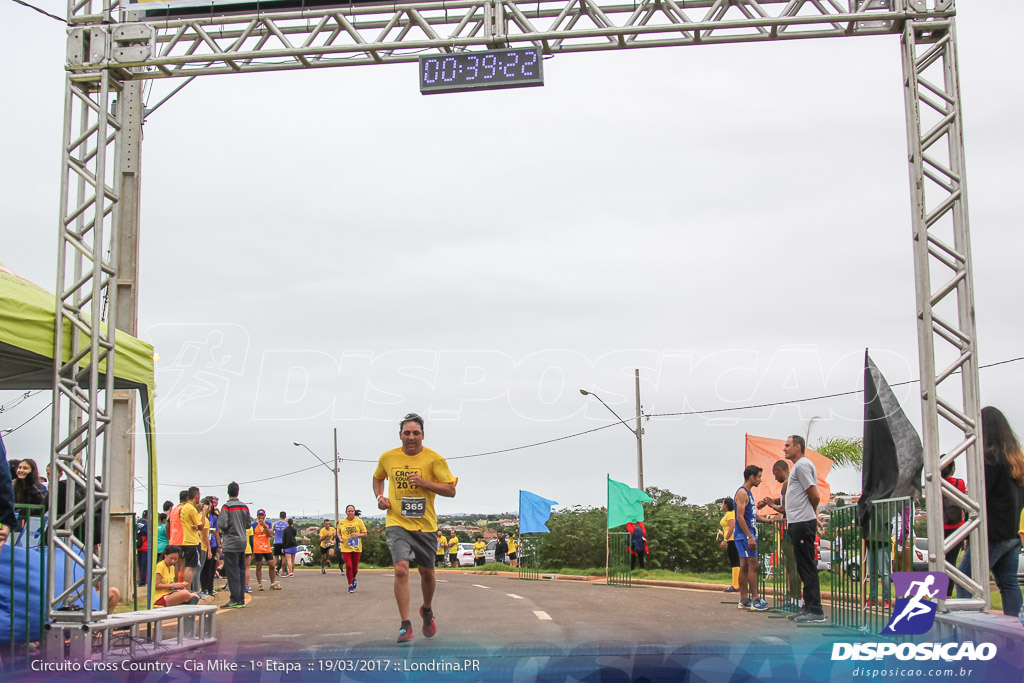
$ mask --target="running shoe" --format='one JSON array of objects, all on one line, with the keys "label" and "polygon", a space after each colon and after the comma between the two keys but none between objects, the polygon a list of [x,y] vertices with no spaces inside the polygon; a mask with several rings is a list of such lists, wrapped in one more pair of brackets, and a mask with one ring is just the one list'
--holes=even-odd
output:
[{"label": "running shoe", "polygon": [[288,577],[291,578],[295,576],[294,573],[291,573],[287,574]]},{"label": "running shoe", "polygon": [[826,618],[823,614],[819,614],[808,612],[806,612],[794,618],[794,622],[799,623],[826,623]]},{"label": "running shoe", "polygon": [[262,592],[263,590],[264,592],[264,587],[262,583],[258,584],[258,591]]},{"label": "running shoe", "polygon": [[423,626],[422,631],[425,638],[432,638],[437,632],[437,625],[432,610],[421,607],[419,611],[423,621]]},{"label": "running shoe", "polygon": [[245,608],[245,602],[239,602],[229,601],[229,602],[221,606],[224,609],[230,609]]},{"label": "running shoe", "polygon": [[400,628],[397,640],[398,645],[399,644],[407,643],[413,640],[414,636],[413,630],[410,622],[403,622]]},{"label": "running shoe", "polygon": [[767,611],[769,608],[767,604],[764,600],[759,598],[760,599],[753,600],[749,608],[756,611]]},{"label": "running shoe", "polygon": [[350,584],[349,584],[347,589],[348,593],[353,593],[355,588],[354,585]]},{"label": "running shoe", "polygon": [[741,600],[738,604],[738,608],[742,610],[746,609],[750,609],[751,605],[751,603],[749,600],[745,601]]},{"label": "running shoe", "polygon": [[321,572],[324,576],[326,574],[326,570],[322,568]]},{"label": "running shoe", "polygon": [[244,592],[247,593],[251,593],[252,591],[251,587],[247,585],[247,586],[244,587]]},{"label": "running shoe", "polygon": [[276,582],[271,584],[270,589],[271,590],[282,590],[280,583]]},{"label": "running shoe", "polygon": [[799,617],[805,614],[806,614],[806,612],[801,610],[795,613],[788,615],[787,618],[789,620],[794,621]]},{"label": "running shoe", "polygon": [[728,593],[739,593],[739,589],[735,587],[731,586],[725,588],[723,592]]},{"label": "running shoe", "polygon": [[355,590],[357,587],[357,580],[355,579],[354,578],[351,585],[352,587],[352,591],[356,591]]},{"label": "running shoe", "polygon": [[434,619],[434,610],[420,607],[420,614],[423,618],[423,638],[432,638],[437,635],[437,623]]}]

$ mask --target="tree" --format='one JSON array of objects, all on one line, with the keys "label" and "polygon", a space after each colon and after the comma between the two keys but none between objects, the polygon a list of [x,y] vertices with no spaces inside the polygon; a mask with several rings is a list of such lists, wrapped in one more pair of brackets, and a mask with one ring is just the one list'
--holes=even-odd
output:
[{"label": "tree", "polygon": [[834,467],[861,470],[863,457],[863,443],[862,438],[836,436],[823,438],[811,449],[834,461]]}]

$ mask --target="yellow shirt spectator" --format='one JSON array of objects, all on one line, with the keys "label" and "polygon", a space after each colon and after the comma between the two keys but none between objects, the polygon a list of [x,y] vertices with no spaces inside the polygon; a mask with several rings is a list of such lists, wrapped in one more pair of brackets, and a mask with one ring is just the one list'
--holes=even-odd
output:
[{"label": "yellow shirt spectator", "polygon": [[436,556],[440,557],[447,554],[447,540],[441,532],[438,532],[437,541]]},{"label": "yellow shirt spectator", "polygon": [[351,521],[346,518],[342,519],[337,528],[337,532],[341,540],[341,544],[340,548],[341,552],[362,552],[362,537],[353,537],[354,534],[365,534],[367,530],[365,524],[358,516]]},{"label": "yellow shirt spectator", "polygon": [[154,601],[173,592],[170,588],[161,589],[157,587],[162,584],[168,585],[176,582],[176,569],[175,565],[168,566],[163,559],[156,565],[154,577],[154,586],[153,599]]},{"label": "yellow shirt spectator", "polygon": [[474,543],[474,553],[475,557],[480,558],[484,557],[486,552],[486,544],[482,541],[478,541]]},{"label": "yellow shirt spectator", "polygon": [[513,537],[510,536],[508,539],[508,552],[510,555],[517,552],[517,545]]},{"label": "yellow shirt spectator", "polygon": [[735,511],[726,511],[720,522],[720,526],[722,527],[722,538],[727,541],[733,541],[733,532],[730,527],[736,528],[728,523],[732,520],[735,524]]},{"label": "yellow shirt spectator", "polygon": [[450,553],[457,553],[459,546],[459,540],[456,534],[453,532],[447,543],[448,551]]},{"label": "yellow shirt spectator", "polygon": [[[200,545],[200,530],[203,523],[202,514],[190,501],[183,505],[181,512],[181,522],[183,534],[183,545],[194,547]],[[199,527],[193,530],[193,526]]]},{"label": "yellow shirt spectator", "polygon": [[400,447],[382,454],[373,477],[379,480],[389,480],[387,497],[392,501],[386,517],[386,526],[399,526],[408,530],[437,533],[437,521],[434,506],[435,492],[409,485],[408,478],[413,473],[431,482],[457,484],[457,478],[452,475],[444,458],[434,450],[424,447],[421,452],[413,456],[406,455]]},{"label": "yellow shirt spectator", "polygon": [[200,533],[200,542],[202,555],[203,559],[207,557],[206,553],[209,553],[210,549],[209,541],[210,537],[210,525],[208,517],[202,516],[203,528]]},{"label": "yellow shirt spectator", "polygon": [[247,542],[245,554],[249,555],[253,555],[253,530],[251,526],[246,529]]}]

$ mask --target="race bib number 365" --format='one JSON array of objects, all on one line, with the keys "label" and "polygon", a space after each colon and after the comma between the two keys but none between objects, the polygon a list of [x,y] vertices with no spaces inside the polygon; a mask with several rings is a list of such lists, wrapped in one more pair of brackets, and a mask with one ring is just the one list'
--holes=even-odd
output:
[{"label": "race bib number 365", "polygon": [[401,516],[408,518],[422,518],[425,512],[426,502],[425,497],[406,497],[401,499]]}]

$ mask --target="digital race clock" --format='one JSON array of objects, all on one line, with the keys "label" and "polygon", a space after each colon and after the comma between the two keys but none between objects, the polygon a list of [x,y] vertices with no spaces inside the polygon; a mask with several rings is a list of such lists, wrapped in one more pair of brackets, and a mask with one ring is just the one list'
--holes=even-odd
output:
[{"label": "digital race clock", "polygon": [[543,85],[541,50],[536,47],[419,56],[420,90],[422,94],[487,89],[538,86]]}]

